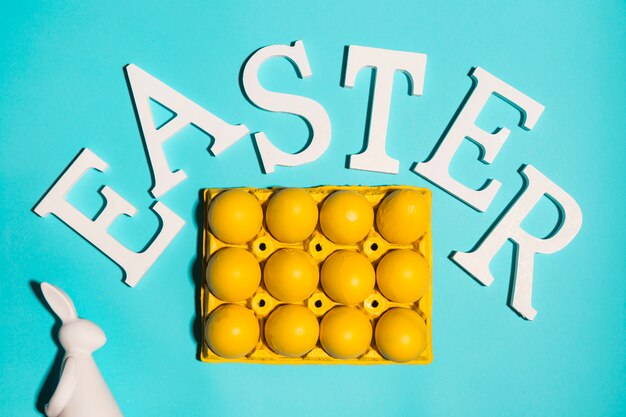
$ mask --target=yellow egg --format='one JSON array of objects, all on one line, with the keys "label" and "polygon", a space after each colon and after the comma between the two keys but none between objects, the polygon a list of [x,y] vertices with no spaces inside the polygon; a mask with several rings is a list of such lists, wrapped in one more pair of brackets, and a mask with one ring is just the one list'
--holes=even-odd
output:
[{"label": "yellow egg", "polygon": [[362,302],[366,297],[372,293],[375,283],[375,272],[369,260],[363,255],[354,251],[344,250],[340,250],[329,256],[324,263],[321,269],[321,282],[325,292],[332,299],[337,302],[350,305]]},{"label": "yellow egg", "polygon": [[242,306],[235,304],[224,304],[212,312],[206,322],[205,334],[206,342],[211,350],[216,354],[224,358],[233,359],[245,356],[253,350],[259,341],[260,327],[257,319],[252,311]]},{"label": "yellow egg", "polygon": [[242,248],[230,247],[226,247],[216,252],[209,261],[207,267],[207,281],[209,288],[214,295],[223,301],[232,302],[237,302],[242,301],[252,296],[260,284],[261,278],[261,270],[259,264],[254,256],[248,251]]},{"label": "yellow egg", "polygon": [[363,195],[355,191],[344,190],[332,193],[323,203],[320,215],[320,225],[323,232],[330,240],[338,244],[354,244],[365,238],[373,226],[374,215],[372,206]]},{"label": "yellow egg", "polygon": [[319,325],[317,320],[313,313],[305,307],[300,305],[285,305],[280,307],[271,314],[267,320],[264,328],[265,332],[265,339],[267,344],[271,350],[281,355],[291,357],[301,357],[314,348],[317,342],[319,334]]},{"label": "yellow egg", "polygon": [[294,303],[300,302],[310,296],[316,290],[319,279],[319,273],[318,266],[310,255],[301,250],[287,248],[279,250],[268,259],[264,267],[263,278],[266,287],[272,296],[282,301]]},{"label": "yellow egg", "polygon": [[221,192],[211,203],[208,212],[209,226],[214,235],[221,241],[231,244],[243,244],[255,237],[261,228],[263,215],[262,209],[258,200],[252,195],[245,191],[237,189]]},{"label": "yellow egg", "polygon": [[376,270],[376,278],[378,287],[383,295],[391,301],[402,303],[408,303],[416,301],[424,295],[428,288],[429,284],[429,268],[425,259],[418,253],[412,250],[406,249],[395,250],[385,255],[379,263]]},{"label": "yellow egg", "polygon": [[414,311],[404,308],[392,308],[385,313],[376,323],[375,334],[375,339],[378,349],[383,357],[389,360],[397,362],[407,362],[417,359],[424,350],[427,342],[427,328],[423,319]]},{"label": "yellow egg", "polygon": [[271,234],[281,242],[292,243],[304,241],[313,233],[317,224],[318,216],[318,209],[315,201],[306,190],[297,188],[287,188],[277,192],[269,201],[266,212],[266,220],[267,226]]},{"label": "yellow egg", "polygon": [[360,356],[367,351],[371,343],[373,333],[371,324],[367,316],[363,312],[352,307],[341,306],[331,309],[323,318],[320,327],[320,341],[325,351],[334,358],[341,359],[352,359]]},{"label": "yellow egg", "polygon": [[385,239],[393,243],[400,244],[409,244],[419,239],[426,231],[430,222],[430,213],[427,196],[415,190],[397,190],[388,195],[381,203],[377,209],[376,218],[377,229]]}]

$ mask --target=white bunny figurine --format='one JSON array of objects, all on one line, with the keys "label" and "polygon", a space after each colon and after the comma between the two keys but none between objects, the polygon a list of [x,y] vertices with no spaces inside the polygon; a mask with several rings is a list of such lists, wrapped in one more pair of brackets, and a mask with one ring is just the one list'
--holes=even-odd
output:
[{"label": "white bunny figurine", "polygon": [[50,417],[118,417],[123,415],[111,392],[103,378],[91,354],[106,343],[106,337],[104,333],[97,325],[90,321],[78,318],[76,310],[70,298],[60,289],[44,281],[40,287],[48,304],[62,322],[59,332],[59,340],[65,351],[59,382],[55,391],[45,409],[46,415]]}]

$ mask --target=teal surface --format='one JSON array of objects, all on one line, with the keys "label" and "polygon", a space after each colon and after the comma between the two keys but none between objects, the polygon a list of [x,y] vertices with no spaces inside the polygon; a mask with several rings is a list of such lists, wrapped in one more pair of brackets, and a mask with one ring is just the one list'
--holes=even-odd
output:
[{"label": "teal surface", "polygon": [[[34,293],[32,284],[46,280],[63,288],[74,299],[80,315],[102,325],[109,342],[94,356],[126,416],[501,416],[609,416],[626,414],[626,229],[625,225],[626,4],[622,1],[433,2],[427,1],[351,1],[310,3],[246,1],[214,2],[4,2],[0,9],[0,232],[0,416],[37,416],[55,384],[48,377],[58,349],[51,335],[56,322]],[[306,366],[210,365],[197,361],[194,331],[198,250],[199,190],[208,187],[343,184],[400,184],[433,187],[434,277],[434,362],[427,366]],[[137,217],[118,219],[109,231],[132,249],[141,250],[157,226],[148,191],[152,182],[123,71],[132,62],[230,123],[244,123],[253,131],[263,131],[279,146],[294,152],[305,144],[307,128],[296,116],[264,112],[247,102],[237,84],[241,65],[254,50],[270,44],[287,44],[300,38],[304,42],[314,76],[299,80],[287,60],[273,60],[262,67],[261,80],[267,88],[311,97],[326,106],[333,126],[332,146],[316,163],[294,168],[279,167],[273,175],[262,174],[249,136],[215,158],[206,151],[210,138],[190,126],[164,145],[171,166],[184,169],[189,178],[161,199],[188,224],[135,289],[123,285],[121,269],[55,217],[39,218],[30,210],[83,147],[88,147],[111,165],[105,173],[90,172],[66,198],[91,217],[103,204],[97,190],[106,183],[139,209]],[[538,314],[534,322],[523,321],[507,305],[512,247],[508,243],[490,265],[496,280],[490,287],[482,287],[446,258],[454,250],[469,251],[520,189],[523,182],[516,169],[529,162],[577,199],[585,218],[578,237],[558,254],[536,257],[533,302]],[[472,84],[467,72],[478,65],[547,106],[535,128],[527,133],[516,126],[520,114],[501,100],[492,97],[477,123],[488,130],[507,125],[513,132],[492,165],[477,163],[478,147],[466,140],[452,163],[451,174],[468,185],[480,187],[486,178],[496,178],[504,184],[486,213],[479,213],[409,171],[412,163],[426,160]],[[345,169],[345,156],[362,149],[371,72],[360,72],[354,90],[339,87],[344,47],[351,44],[425,53],[428,57],[423,97],[408,97],[405,76],[395,76],[387,151],[402,162],[398,176]],[[524,225],[537,235],[549,233],[559,215],[546,199]]]}]

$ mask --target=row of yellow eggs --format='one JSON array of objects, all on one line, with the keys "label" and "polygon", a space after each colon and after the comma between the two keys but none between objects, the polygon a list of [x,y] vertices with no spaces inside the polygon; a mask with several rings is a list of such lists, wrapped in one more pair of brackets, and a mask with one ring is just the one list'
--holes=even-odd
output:
[{"label": "row of yellow eggs", "polygon": [[[348,245],[357,243],[366,237],[374,224],[374,210],[369,201],[359,192],[348,190],[334,191],[324,200],[319,215],[319,221],[322,232],[334,243]],[[220,193],[210,205],[208,214],[209,226],[216,237],[223,242],[231,244],[244,244],[256,236],[262,226],[263,212],[258,199],[244,190],[234,189]],[[381,235],[391,243],[408,244],[417,240],[426,232],[430,219],[426,198],[422,193],[414,190],[397,190],[388,195],[381,203],[376,213],[376,226]],[[304,241],[314,232],[318,222],[318,211],[316,202],[306,189],[286,188],[275,193],[269,200],[266,211],[266,223],[270,233],[281,242],[292,243]]]},{"label": "row of yellow eggs", "polygon": [[[322,264],[321,270],[311,256],[303,250],[286,248],[278,251],[271,255],[265,264],[263,272],[263,279],[265,287],[272,296],[283,302],[296,303],[301,302],[313,294],[320,282],[325,293],[336,302],[349,305],[358,304],[371,294],[376,284],[383,295],[392,302],[405,303],[415,302],[426,293],[429,283],[429,271],[427,262],[418,252],[407,249],[397,249],[386,254],[380,261],[375,270],[367,257],[355,251],[341,250],[332,253]],[[256,291],[261,281],[261,268],[255,257],[247,250],[235,247],[227,247],[216,252],[208,262],[206,274],[209,289],[219,299],[228,302],[241,302],[251,297]]]},{"label": "row of yellow eggs", "polygon": [[[379,318],[373,332],[371,322],[363,312],[353,307],[343,306],[335,307],[325,314],[320,323],[309,309],[300,305],[284,305],[275,310],[265,322],[264,331],[265,342],[272,351],[280,355],[297,358],[303,356],[316,346],[319,339],[322,348],[332,357],[338,359],[354,359],[360,357],[370,349],[373,335],[379,352],[386,359],[397,362],[405,362],[416,360],[425,349],[427,341],[427,327],[422,317],[413,310],[399,307],[390,309]],[[259,322],[252,310],[237,304],[226,304],[217,308],[206,321],[205,338],[210,349],[219,356],[230,359],[241,358],[251,353],[259,342],[260,332]]]}]

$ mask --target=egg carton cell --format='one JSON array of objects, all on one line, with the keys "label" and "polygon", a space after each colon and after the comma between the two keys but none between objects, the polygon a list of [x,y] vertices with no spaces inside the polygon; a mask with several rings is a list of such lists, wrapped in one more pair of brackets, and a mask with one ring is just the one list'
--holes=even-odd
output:
[{"label": "egg carton cell", "polygon": [[200,359],[205,362],[232,362],[278,364],[428,364],[433,360],[431,318],[432,304],[431,193],[428,189],[398,185],[394,186],[324,186],[309,188],[237,188],[204,190],[205,224],[203,230],[203,277],[200,293],[203,335],[200,348]]}]

